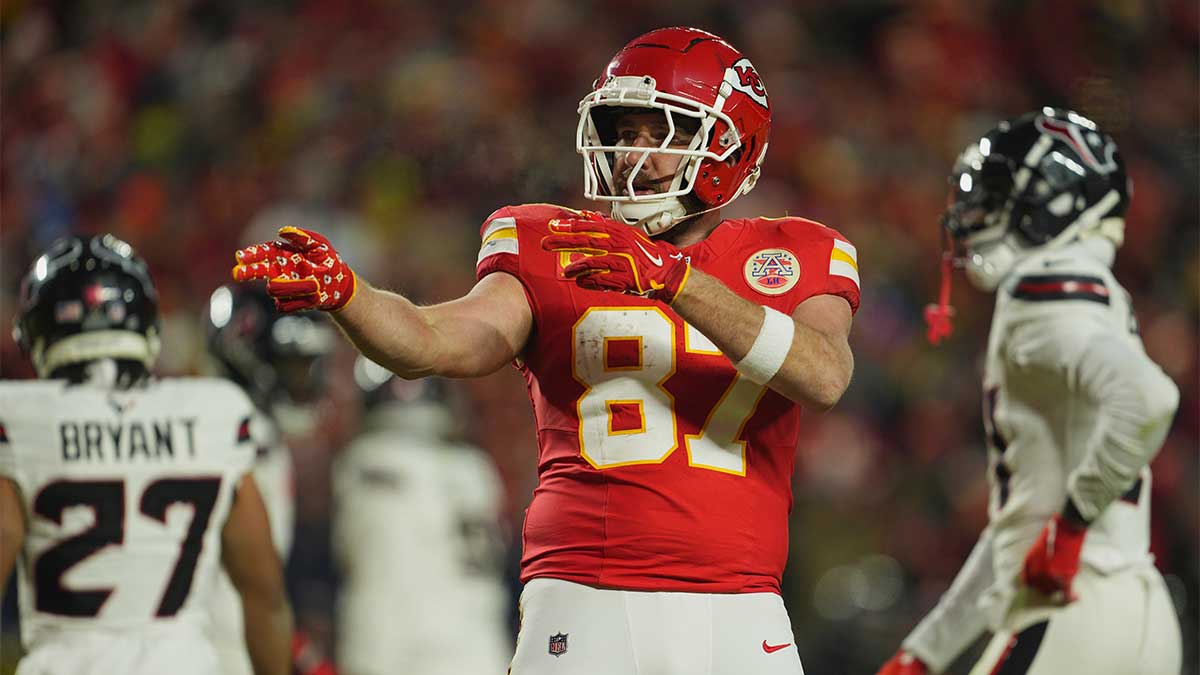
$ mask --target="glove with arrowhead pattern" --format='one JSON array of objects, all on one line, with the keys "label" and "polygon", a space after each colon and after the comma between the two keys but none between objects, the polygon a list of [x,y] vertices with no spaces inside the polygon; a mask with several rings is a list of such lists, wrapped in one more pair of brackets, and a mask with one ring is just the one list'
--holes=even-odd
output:
[{"label": "glove with arrowhead pattern", "polygon": [[356,277],[327,239],[318,233],[291,226],[280,228],[278,240],[244,248],[234,253],[237,264],[232,270],[233,280],[241,282],[257,279],[267,279],[267,291],[274,298],[277,308],[284,312],[317,309],[327,311],[339,311],[352,299],[356,288]]}]

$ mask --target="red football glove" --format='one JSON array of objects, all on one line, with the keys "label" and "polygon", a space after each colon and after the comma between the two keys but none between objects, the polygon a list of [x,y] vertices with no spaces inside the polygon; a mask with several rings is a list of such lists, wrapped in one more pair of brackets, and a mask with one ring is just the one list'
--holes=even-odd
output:
[{"label": "red football glove", "polygon": [[279,229],[279,240],[251,246],[234,253],[238,264],[231,270],[234,280],[240,282],[256,279],[267,279],[267,292],[275,299],[277,308],[284,312],[317,309],[327,311],[339,311],[353,298],[356,287],[356,277],[327,239],[317,233],[290,226]]},{"label": "red football glove", "polygon": [[888,661],[882,666],[876,675],[927,675],[929,671],[926,665],[918,658],[907,652],[900,650]]},{"label": "red football glove", "polygon": [[668,242],[650,239],[637,229],[605,218],[593,212],[583,212],[577,217],[551,220],[549,226],[550,234],[541,239],[543,248],[550,251],[580,253],[585,256],[564,268],[564,275],[586,289],[615,291],[649,298],[670,304],[682,289],[689,274],[690,266],[681,252]]},{"label": "red football glove", "polygon": [[1087,530],[1086,526],[1070,521],[1058,513],[1046,525],[1025,558],[1021,579],[1025,585],[1046,595],[1056,604],[1066,604],[1076,599],[1071,589],[1073,580],[1078,571],[1081,551]]},{"label": "red football glove", "polygon": [[304,632],[298,630],[293,635],[291,647],[293,667],[292,671],[294,675],[337,675],[334,665],[309,638]]}]

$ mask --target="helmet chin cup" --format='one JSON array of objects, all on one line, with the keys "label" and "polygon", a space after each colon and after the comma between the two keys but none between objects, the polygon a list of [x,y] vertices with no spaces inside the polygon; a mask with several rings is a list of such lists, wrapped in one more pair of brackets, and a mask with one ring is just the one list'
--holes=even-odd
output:
[{"label": "helmet chin cup", "polygon": [[979,290],[986,292],[993,292],[1008,274],[1018,260],[1018,253],[1008,235],[1001,239],[992,241],[976,246],[968,246],[964,269],[969,281]]},{"label": "helmet chin cup", "polygon": [[682,202],[676,197],[668,197],[663,199],[650,201],[618,201],[612,202],[611,214],[613,218],[628,225],[640,228],[649,236],[655,236],[671,229],[689,215]]}]

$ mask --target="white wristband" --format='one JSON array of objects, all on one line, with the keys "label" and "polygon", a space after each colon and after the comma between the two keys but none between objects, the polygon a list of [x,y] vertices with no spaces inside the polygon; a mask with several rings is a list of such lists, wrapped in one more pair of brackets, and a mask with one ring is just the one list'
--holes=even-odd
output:
[{"label": "white wristband", "polygon": [[764,385],[771,380],[783,365],[791,348],[795,327],[792,318],[772,308],[763,306],[764,318],[761,328],[748,353],[733,366],[747,378],[757,384]]}]

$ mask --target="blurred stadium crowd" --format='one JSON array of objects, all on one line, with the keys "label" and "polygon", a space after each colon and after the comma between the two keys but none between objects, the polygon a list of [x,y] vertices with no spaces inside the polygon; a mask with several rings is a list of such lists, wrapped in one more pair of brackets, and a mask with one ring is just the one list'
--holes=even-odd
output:
[{"label": "blurred stadium crowd", "polygon": [[[428,303],[456,297],[472,285],[479,224],[494,208],[511,203],[553,202],[582,207],[580,158],[573,152],[576,105],[615,50],[638,33],[662,25],[688,24],[721,33],[753,59],[773,98],[774,127],[760,187],[731,208],[731,214],[802,215],[836,227],[858,246],[865,296],[851,336],[858,366],[850,390],[834,411],[808,420],[794,480],[792,550],[784,587],[805,667],[819,673],[871,673],[948,584],[986,521],[985,457],[980,416],[980,368],[992,301],[961,283],[956,286],[957,329],[949,343],[935,349],[925,343],[920,311],[937,291],[940,212],[955,151],[997,121],[1049,103],[1080,110],[1118,140],[1136,190],[1115,272],[1134,296],[1148,352],[1179,384],[1184,399],[1166,446],[1155,462],[1153,548],[1183,615],[1186,673],[1196,671],[1200,506],[1197,334],[1200,300],[1197,98],[1200,10],[1194,0],[1087,0],[1033,1],[855,0],[842,3],[692,0],[658,2],[527,0],[290,0],[168,0],[127,2],[7,2],[0,4],[3,70],[0,124],[0,325],[10,326],[19,278],[36,252],[66,231],[114,231],[147,257],[163,295],[165,375],[206,371],[201,310],[213,287],[227,281],[234,249],[287,223],[320,228],[365,278]],[[296,447],[299,529],[288,573],[299,623],[328,641],[336,573],[327,553],[330,459],[357,431],[348,346],[337,364],[317,435]],[[509,524],[515,534],[536,477],[532,418],[518,373],[508,370],[465,384],[472,437],[491,452],[506,482]],[[0,378],[27,378],[33,373],[7,335],[0,340]]]}]

